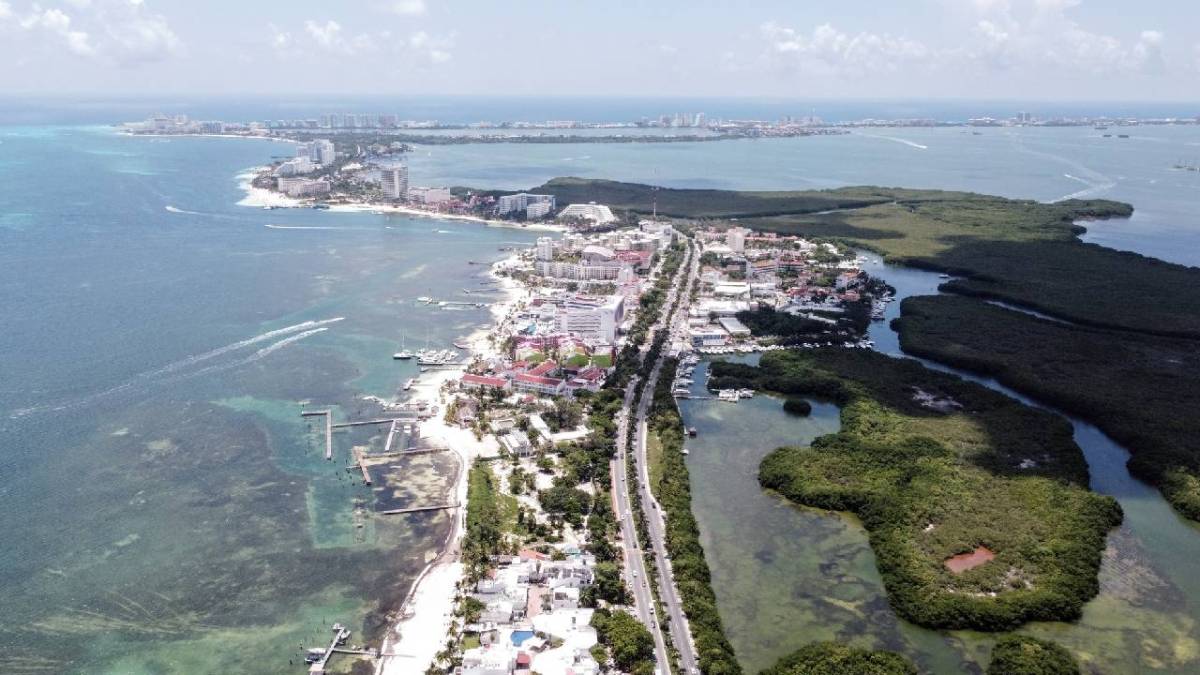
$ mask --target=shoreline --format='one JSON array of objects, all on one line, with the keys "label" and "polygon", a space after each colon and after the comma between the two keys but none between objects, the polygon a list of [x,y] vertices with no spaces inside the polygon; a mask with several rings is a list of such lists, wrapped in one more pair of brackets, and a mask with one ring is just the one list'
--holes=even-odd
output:
[{"label": "shoreline", "polygon": [[[459,459],[459,468],[450,489],[457,503],[451,529],[436,557],[431,559],[413,582],[398,610],[398,617],[388,630],[380,649],[380,657],[375,670],[376,675],[403,675],[425,671],[432,664],[443,645],[453,620],[454,602],[463,573],[460,545],[466,530],[466,510],[469,471],[476,457],[498,449],[495,441],[477,440],[469,430],[446,424],[444,417],[445,405],[439,405],[439,414],[420,424],[422,435],[445,445]],[[510,256],[491,265],[490,275],[501,282],[498,287],[505,292],[505,298],[490,305],[491,323],[474,331],[464,340],[471,346],[466,354],[470,359],[487,358],[497,352],[488,340],[495,330],[528,293],[517,281],[495,274],[497,267],[509,264],[517,256]],[[433,370],[421,375],[411,391],[410,398],[418,398],[441,404],[449,400],[442,392],[444,383],[461,378],[467,367],[466,363],[456,368]]]},{"label": "shoreline", "polygon": [[[328,211],[340,213],[374,213],[379,212],[384,214],[478,223],[490,227],[557,233],[565,233],[569,229],[565,226],[549,222],[521,223],[469,215],[434,212],[407,206],[374,204],[367,202],[350,202],[344,203],[328,204]],[[259,166],[249,168],[237,174],[238,186],[245,194],[236,204],[240,206],[255,208],[309,208],[316,203],[326,203],[293,198],[270,189],[255,187],[252,181],[270,167]]]}]

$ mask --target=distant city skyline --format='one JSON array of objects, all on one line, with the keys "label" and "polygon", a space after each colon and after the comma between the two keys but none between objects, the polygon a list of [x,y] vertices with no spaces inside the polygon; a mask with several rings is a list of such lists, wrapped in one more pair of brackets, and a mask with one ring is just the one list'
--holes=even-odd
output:
[{"label": "distant city skyline", "polygon": [[773,0],[737,7],[704,1],[643,3],[558,3],[540,0],[499,5],[472,0],[367,0],[338,4],[311,1],[243,3],[217,0],[201,4],[167,0],[0,0],[0,90],[10,93],[148,94],[153,93],[590,95],[667,96],[763,96],[797,98],[951,98],[1180,101],[1200,99],[1200,3],[1162,0],[1133,4],[1119,0],[914,0],[902,4],[857,0],[803,4]]}]

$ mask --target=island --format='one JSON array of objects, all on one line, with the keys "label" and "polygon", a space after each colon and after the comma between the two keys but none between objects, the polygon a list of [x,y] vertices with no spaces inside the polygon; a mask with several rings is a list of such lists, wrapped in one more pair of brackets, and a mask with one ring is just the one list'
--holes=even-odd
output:
[{"label": "island", "polygon": [[974,383],[929,369],[910,359],[897,359],[868,350],[825,349],[766,353],[757,367],[724,361],[712,364],[710,388],[755,387],[788,396],[807,396],[836,402],[841,408],[841,431],[817,439],[811,446],[779,448],[762,462],[759,475],[761,484],[804,506],[854,512],[868,531],[891,602],[900,614],[920,625],[947,629],[1009,630],[1029,620],[1074,620],[1098,589],[1096,578],[1107,532],[1122,521],[1116,500],[1089,491],[1087,465],[1065,421]]}]

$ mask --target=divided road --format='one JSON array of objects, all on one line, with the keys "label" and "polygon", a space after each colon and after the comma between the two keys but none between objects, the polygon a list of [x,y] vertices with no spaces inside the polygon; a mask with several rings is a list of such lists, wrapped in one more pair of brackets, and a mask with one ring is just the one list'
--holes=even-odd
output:
[{"label": "divided road", "polygon": [[[662,512],[651,491],[646,456],[646,420],[653,398],[654,389],[668,350],[665,346],[653,366],[646,382],[634,377],[626,388],[623,411],[618,426],[617,453],[614,473],[615,506],[625,545],[627,579],[634,591],[638,618],[646,623],[655,639],[657,659],[663,674],[669,661],[664,638],[654,611],[653,597],[647,583],[645,567],[628,492],[627,442],[629,423],[635,424],[633,451],[637,472],[634,478],[647,523],[651,548],[656,562],[660,599],[667,614],[672,642],[679,655],[682,672],[688,674],[699,673],[690,631],[674,581],[665,544],[665,523]],[[680,301],[674,312],[661,317],[647,336],[647,347],[661,330],[669,330],[675,335],[685,323],[690,291],[698,266],[698,258],[694,255],[689,266],[681,267],[669,292],[664,306],[670,308]],[[631,410],[637,387],[642,387],[642,395],[636,411]]]}]

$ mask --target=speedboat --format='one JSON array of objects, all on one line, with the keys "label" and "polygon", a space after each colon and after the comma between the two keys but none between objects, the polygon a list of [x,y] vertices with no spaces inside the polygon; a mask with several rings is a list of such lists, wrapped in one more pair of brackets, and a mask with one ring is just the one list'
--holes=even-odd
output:
[{"label": "speedboat", "polygon": [[400,360],[408,360],[414,357],[413,353],[407,350],[402,350],[404,351],[397,352],[393,354],[393,359]]}]

